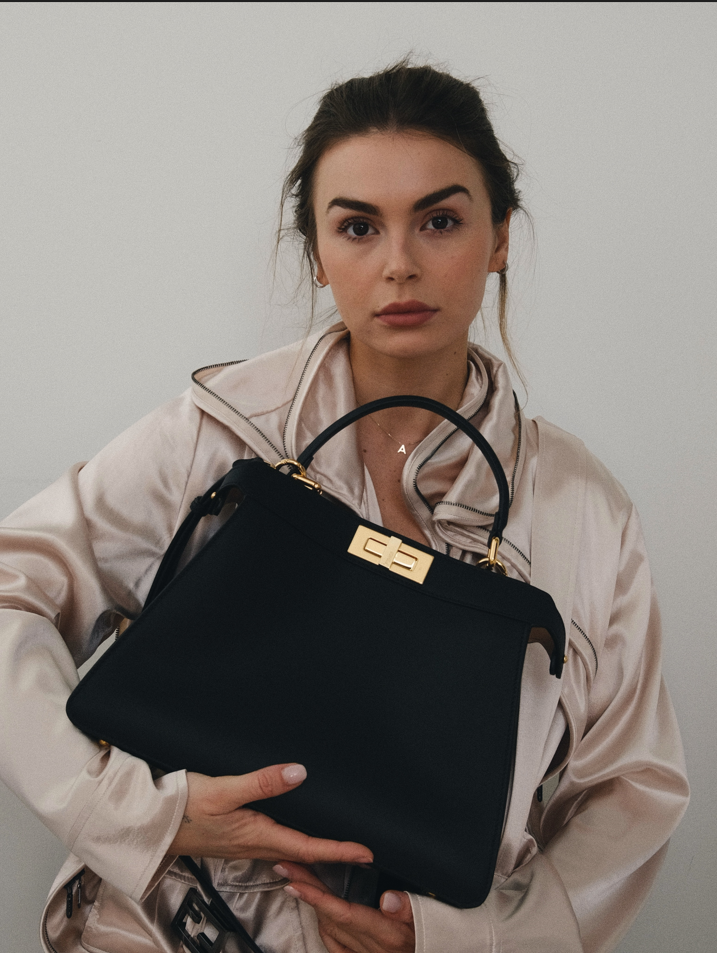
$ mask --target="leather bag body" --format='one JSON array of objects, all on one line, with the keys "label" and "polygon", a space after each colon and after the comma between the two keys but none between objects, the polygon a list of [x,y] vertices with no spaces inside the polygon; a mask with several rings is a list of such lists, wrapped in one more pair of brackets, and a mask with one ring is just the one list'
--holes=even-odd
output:
[{"label": "leather bag body", "polygon": [[[257,458],[240,461],[199,500],[167,552],[143,612],[83,679],[68,701],[67,714],[78,728],[168,771],[185,769],[211,775],[243,774],[273,763],[300,762],[307,767],[308,779],[292,792],[251,805],[281,823],[311,835],[363,843],[374,852],[375,866],[402,886],[462,908],[480,906],[490,890],[510,788],[517,734],[521,678],[527,643],[543,632],[555,676],[561,675],[565,640],[564,625],[551,597],[537,587],[465,564],[365,520],[319,493],[306,478],[305,469],[319,445],[373,406],[367,405],[328,428],[285,473]],[[234,512],[208,543],[175,577],[174,572],[194,525],[206,514],[217,516],[226,503],[237,504]],[[507,490],[499,482],[502,505],[493,528],[499,541],[507,516]],[[485,451],[470,423],[459,424]]]}]

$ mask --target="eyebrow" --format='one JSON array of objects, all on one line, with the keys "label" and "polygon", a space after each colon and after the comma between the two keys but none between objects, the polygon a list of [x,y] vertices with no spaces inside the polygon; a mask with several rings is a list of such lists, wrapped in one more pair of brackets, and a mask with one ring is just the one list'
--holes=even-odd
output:
[{"label": "eyebrow", "polygon": [[[466,187],[459,184],[454,184],[431,193],[416,201],[412,208],[412,212],[419,212],[456,194],[462,193],[467,195],[469,199],[472,199],[471,193]],[[330,201],[327,207],[327,213],[333,206],[371,215],[380,215],[379,208],[372,204],[353,199],[342,197],[336,197]]]}]

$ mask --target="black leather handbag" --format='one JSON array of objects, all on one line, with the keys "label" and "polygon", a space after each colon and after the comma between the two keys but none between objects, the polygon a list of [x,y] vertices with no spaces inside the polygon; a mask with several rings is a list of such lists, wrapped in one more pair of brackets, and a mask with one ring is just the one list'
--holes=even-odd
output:
[{"label": "black leather handbag", "polygon": [[[561,677],[565,644],[564,624],[549,593],[504,575],[497,551],[508,517],[509,497],[506,476],[492,448],[478,430],[452,409],[429,399],[409,396],[382,399],[359,407],[324,430],[296,459],[271,465],[258,458],[239,461],[194,504],[163,559],[142,612],[76,687],[67,704],[68,717],[84,732],[169,771],[183,768],[211,775],[243,774],[274,763],[301,762],[309,778],[293,792],[251,805],[281,823],[314,836],[360,842],[373,850],[376,868],[410,888],[461,908],[481,905],[491,886],[509,792],[516,743],[522,670],[528,641],[541,641],[548,651],[551,674]],[[305,474],[316,452],[333,436],[366,414],[398,405],[424,408],[447,418],[480,447],[497,481],[500,503],[491,528],[489,555],[475,568],[367,521],[326,496]],[[177,575],[181,554],[200,519],[217,514],[230,502],[237,508],[205,546]]]}]

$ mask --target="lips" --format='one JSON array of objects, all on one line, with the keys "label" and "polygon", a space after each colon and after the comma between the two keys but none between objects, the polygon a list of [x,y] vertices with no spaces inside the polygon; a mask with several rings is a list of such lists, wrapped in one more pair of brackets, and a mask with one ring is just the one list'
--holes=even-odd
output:
[{"label": "lips", "polygon": [[388,305],[376,312],[376,317],[385,324],[395,327],[409,327],[421,325],[429,321],[438,310],[421,301],[413,299],[403,302],[395,302]]}]

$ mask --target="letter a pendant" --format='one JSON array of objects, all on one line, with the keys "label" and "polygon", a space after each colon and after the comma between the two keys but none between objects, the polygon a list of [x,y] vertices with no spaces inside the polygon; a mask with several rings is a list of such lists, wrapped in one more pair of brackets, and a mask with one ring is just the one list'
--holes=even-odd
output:
[{"label": "letter a pendant", "polygon": [[397,452],[406,455],[406,451],[405,446],[403,443],[399,448]]}]

